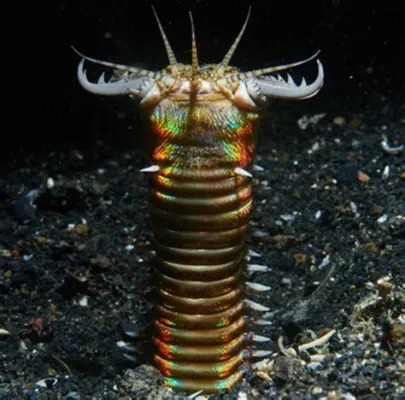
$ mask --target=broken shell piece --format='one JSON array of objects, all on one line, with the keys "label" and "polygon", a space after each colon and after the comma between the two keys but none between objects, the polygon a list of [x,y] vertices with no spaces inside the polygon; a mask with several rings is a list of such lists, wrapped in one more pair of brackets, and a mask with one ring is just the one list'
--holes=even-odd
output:
[{"label": "broken shell piece", "polygon": [[394,155],[398,154],[404,150],[404,145],[397,146],[395,147],[391,147],[386,139],[381,142],[381,147],[385,152],[389,154]]},{"label": "broken shell piece", "polygon": [[0,328],[0,339],[5,338],[9,336],[10,336],[10,332],[7,330],[3,328]]},{"label": "broken shell piece", "polygon": [[58,381],[59,380],[53,377],[49,377],[36,382],[36,386],[37,386],[50,389],[51,388],[56,385],[56,384]]},{"label": "broken shell piece", "polygon": [[337,332],[333,329],[329,331],[329,332],[313,341],[307,343],[301,344],[303,345],[298,346],[299,351],[306,350],[315,347],[322,346],[327,343],[332,336]]}]

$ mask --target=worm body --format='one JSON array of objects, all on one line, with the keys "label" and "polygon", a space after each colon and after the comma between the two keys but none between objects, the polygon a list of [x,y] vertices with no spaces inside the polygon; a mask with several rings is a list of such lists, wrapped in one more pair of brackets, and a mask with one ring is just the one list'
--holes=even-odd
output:
[{"label": "worm body", "polygon": [[[264,286],[246,282],[244,274],[247,230],[252,208],[251,175],[248,171],[254,159],[259,115],[270,98],[276,97],[300,99],[311,97],[319,91],[323,82],[323,68],[318,60],[318,77],[310,86],[304,81],[298,86],[289,75],[287,80],[270,74],[297,66],[314,58],[290,64],[242,73],[228,64],[242,36],[248,20],[249,14],[241,31],[221,63],[199,67],[193,25],[192,23],[192,65],[178,64],[158,18],[158,25],[164,41],[170,64],[159,73],[84,57],[78,67],[78,78],[83,87],[92,93],[106,95],[128,95],[138,103],[145,123],[146,135],[151,145],[151,166],[142,170],[151,174],[151,186],[149,192],[149,216],[154,238],[155,252],[156,299],[153,323],[155,331],[153,360],[164,376],[166,385],[183,390],[213,392],[232,387],[243,375],[249,364],[249,359],[266,354],[252,349],[252,341],[266,339],[252,333],[246,309],[247,305],[258,311],[267,309],[246,299],[246,289],[268,290]],[[84,59],[116,70],[110,81],[106,83],[103,75],[96,84],[89,82],[83,67]]]},{"label": "worm body", "polygon": [[243,274],[246,232],[252,206],[250,178],[234,173],[236,167],[245,167],[251,163],[255,146],[255,129],[257,114],[238,110],[230,101],[221,98],[204,101],[203,95],[194,102],[166,100],[154,108],[149,118],[151,134],[155,136],[157,144],[152,156],[153,162],[160,170],[153,176],[149,199],[150,220],[155,239],[157,288],[156,315],[154,322],[156,328],[154,360],[169,385],[186,390],[218,390],[232,386],[241,376],[246,344],[243,334],[247,331],[244,316],[244,304],[245,292]]}]

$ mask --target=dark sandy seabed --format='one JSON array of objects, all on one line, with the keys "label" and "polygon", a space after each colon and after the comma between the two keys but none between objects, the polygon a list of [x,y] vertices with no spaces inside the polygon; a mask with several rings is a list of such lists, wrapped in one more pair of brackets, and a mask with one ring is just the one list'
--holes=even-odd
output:
[{"label": "dark sandy seabed", "polygon": [[[264,170],[254,172],[255,208],[248,248],[262,255],[251,263],[269,265],[271,272],[256,273],[251,280],[271,287],[272,291],[251,297],[271,309],[262,316],[273,321],[273,325],[254,330],[258,333],[270,337],[273,341],[258,348],[273,350],[266,365],[247,373],[245,379],[232,390],[209,397],[217,399],[286,398],[297,399],[405,399],[405,281],[405,182],[404,151],[388,152],[380,146],[385,136],[390,147],[404,145],[405,109],[400,99],[374,95],[367,104],[345,107],[343,102],[324,104],[322,98],[303,103],[276,103],[265,115],[262,122],[257,162]],[[111,141],[97,142],[90,148],[38,152],[20,157],[10,157],[1,170],[0,193],[0,399],[156,399],[187,398],[163,387],[160,375],[141,358],[138,366],[123,360],[116,342],[123,340],[122,325],[132,321],[141,331],[148,326],[152,280],[149,266],[151,237],[146,218],[147,177],[137,171],[149,163],[136,147]],[[281,335],[286,349],[295,349],[332,329],[337,331],[324,346],[303,351],[279,351],[278,340]],[[322,119],[303,130],[298,127],[297,120],[307,114],[326,113]],[[139,346],[147,355],[151,345],[140,341]],[[117,118],[117,130],[126,117]],[[319,353],[325,357],[310,358]]]}]

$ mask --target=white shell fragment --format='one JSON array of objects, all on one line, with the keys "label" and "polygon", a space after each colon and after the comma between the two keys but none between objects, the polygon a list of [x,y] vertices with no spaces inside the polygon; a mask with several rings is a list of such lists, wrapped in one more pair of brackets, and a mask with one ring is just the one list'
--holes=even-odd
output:
[{"label": "white shell fragment", "polygon": [[7,330],[3,328],[0,328],[0,338],[4,338],[10,335],[10,332]]},{"label": "white shell fragment", "polygon": [[326,255],[323,259],[321,263],[318,267],[318,269],[322,269],[326,267],[330,264],[330,256],[328,255]]},{"label": "white shell fragment", "polygon": [[309,349],[315,347],[321,346],[327,343],[332,336],[336,333],[336,330],[332,329],[327,333],[319,338],[315,339],[315,340],[298,346],[299,351],[301,351]]},{"label": "white shell fragment", "polygon": [[306,130],[309,126],[314,126],[322,119],[326,116],[326,113],[321,113],[310,116],[306,115],[304,115],[298,119],[297,123],[298,127],[302,130]]},{"label": "white shell fragment", "polygon": [[50,378],[47,378],[40,380],[36,382],[36,386],[46,388],[50,388],[54,386],[58,381],[59,380],[53,377],[48,377]]},{"label": "white shell fragment", "polygon": [[395,147],[391,147],[386,139],[381,142],[381,147],[385,152],[389,154],[394,155],[398,154],[404,150],[404,145],[402,145]]},{"label": "white shell fragment", "polygon": [[382,179],[386,179],[388,178],[390,173],[390,169],[389,165],[386,165],[384,168],[382,175]]},{"label": "white shell fragment", "polygon": [[48,177],[47,182],[46,180],[46,185],[47,189],[52,189],[54,187],[55,183],[52,177]]}]

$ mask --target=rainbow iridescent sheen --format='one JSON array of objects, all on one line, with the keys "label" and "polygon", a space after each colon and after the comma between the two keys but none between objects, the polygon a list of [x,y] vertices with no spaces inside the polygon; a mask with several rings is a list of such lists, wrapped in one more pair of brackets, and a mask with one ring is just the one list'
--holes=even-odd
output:
[{"label": "rainbow iridescent sheen", "polygon": [[152,157],[154,162],[171,168],[193,166],[193,161],[195,167],[211,167],[215,165],[222,166],[226,164],[235,165],[242,167],[246,167],[252,162],[254,153],[255,133],[257,114],[240,110],[229,102],[223,99],[216,102],[197,102],[193,104],[182,101],[173,101],[169,99],[165,99],[154,108],[149,117],[150,125],[150,131],[153,137],[154,147]]},{"label": "rainbow iridescent sheen", "polygon": [[252,193],[249,177],[235,174],[235,167],[247,168],[253,161],[256,140],[257,114],[239,109],[223,96],[217,96],[216,101],[205,101],[203,96],[190,101],[173,99],[169,96],[154,107],[145,111],[148,123],[149,141],[153,143],[152,154],[153,162],[159,166],[159,173],[153,175],[149,207],[151,224],[155,238],[157,289],[155,328],[155,363],[165,377],[165,383],[171,387],[186,390],[205,390],[211,392],[231,387],[243,374],[245,342],[244,289],[242,272],[246,230],[252,207]]}]

